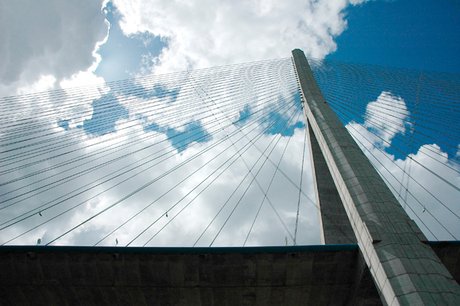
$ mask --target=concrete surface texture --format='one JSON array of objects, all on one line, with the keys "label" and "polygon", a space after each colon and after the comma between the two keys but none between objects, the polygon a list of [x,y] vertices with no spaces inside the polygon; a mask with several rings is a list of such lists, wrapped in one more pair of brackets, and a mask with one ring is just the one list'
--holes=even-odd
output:
[{"label": "concrete surface texture", "polygon": [[292,52],[297,75],[303,99],[303,105],[305,117],[313,132],[341,199],[361,251],[384,302],[389,305],[460,305],[460,287],[430,247],[426,244],[427,240],[414,221],[410,219],[399,203],[324,98],[317,84],[303,51],[297,49]]}]

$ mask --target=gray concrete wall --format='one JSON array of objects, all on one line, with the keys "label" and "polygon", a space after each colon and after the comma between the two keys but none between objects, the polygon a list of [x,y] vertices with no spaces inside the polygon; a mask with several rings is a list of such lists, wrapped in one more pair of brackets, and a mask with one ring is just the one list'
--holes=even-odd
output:
[{"label": "gray concrete wall", "polygon": [[304,114],[311,126],[329,168],[365,260],[380,291],[383,301],[389,305],[460,305],[460,288],[446,268],[429,246],[424,243],[426,239],[413,220],[409,218],[396,199],[325,100],[314,78],[303,51],[297,49],[292,52],[304,102]]},{"label": "gray concrete wall", "polygon": [[356,245],[334,246],[251,248],[157,248],[95,247],[91,248],[71,247],[0,247],[0,305],[137,305],[315,305],[372,305],[376,300],[380,304],[378,294],[372,281],[364,287],[355,288],[355,274],[359,251]]},{"label": "gray concrete wall", "polygon": [[[228,248],[174,248],[98,247],[8,246],[0,247],[0,305],[124,305],[315,305],[382,305],[370,273],[362,263],[357,244],[350,245]],[[458,282],[460,278],[460,242],[449,243],[430,243],[433,249]]]},{"label": "gray concrete wall", "polygon": [[333,244],[356,243],[357,241],[339,194],[317,141],[309,122],[306,125],[308,135],[312,168],[313,172],[314,186],[317,204],[319,208],[319,216],[322,244]]}]

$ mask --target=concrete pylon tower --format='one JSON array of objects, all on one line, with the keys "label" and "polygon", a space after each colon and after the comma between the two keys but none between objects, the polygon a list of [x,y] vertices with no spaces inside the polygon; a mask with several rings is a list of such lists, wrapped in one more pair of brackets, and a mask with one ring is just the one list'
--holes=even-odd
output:
[{"label": "concrete pylon tower", "polygon": [[310,140],[317,197],[320,208],[324,243],[350,243],[357,241],[361,252],[380,294],[382,302],[387,305],[460,305],[460,287],[427,243],[427,239],[415,223],[407,214],[328,104],[319,89],[303,51],[296,49],[292,53],[295,67],[303,99],[303,107]]}]

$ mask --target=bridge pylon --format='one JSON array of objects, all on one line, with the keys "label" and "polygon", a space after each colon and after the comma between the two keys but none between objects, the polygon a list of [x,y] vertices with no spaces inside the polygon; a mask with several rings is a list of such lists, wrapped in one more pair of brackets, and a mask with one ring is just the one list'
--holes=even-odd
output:
[{"label": "bridge pylon", "polygon": [[322,228],[323,242],[327,244],[348,243],[357,242],[384,304],[389,305],[460,305],[460,287],[429,245],[427,239],[417,225],[407,214],[324,98],[317,84],[303,51],[296,49],[291,52],[302,96],[303,107],[310,143],[317,199],[320,210],[320,217]]}]

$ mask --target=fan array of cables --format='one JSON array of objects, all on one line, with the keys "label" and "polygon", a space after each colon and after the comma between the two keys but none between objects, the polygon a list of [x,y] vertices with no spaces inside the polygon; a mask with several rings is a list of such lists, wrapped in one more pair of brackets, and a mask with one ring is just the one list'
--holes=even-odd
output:
[{"label": "fan array of cables", "polygon": [[460,233],[460,147],[460,74],[445,73],[333,61],[312,61],[314,75],[326,99],[366,155],[411,217],[431,240],[458,240]]},{"label": "fan array of cables", "polygon": [[[291,58],[281,59],[144,77],[82,87],[0,98],[0,244],[7,244],[88,245],[201,246],[319,244],[318,215],[312,183],[307,144],[299,91]],[[459,221],[459,121],[458,116],[460,79],[457,75],[330,61],[309,60],[324,96],[405,208],[430,239],[457,239],[460,234]]]},{"label": "fan array of cables", "polygon": [[[288,237],[292,241],[298,219],[300,168],[303,147],[297,145],[293,138],[302,140],[304,133],[300,98],[290,58],[145,77],[98,85],[3,98],[1,102],[2,113],[1,126],[1,220],[0,231],[3,244],[29,244],[39,238],[41,244],[54,244],[174,246],[190,246],[284,244]],[[301,192],[304,202],[308,197],[305,192]]]}]

